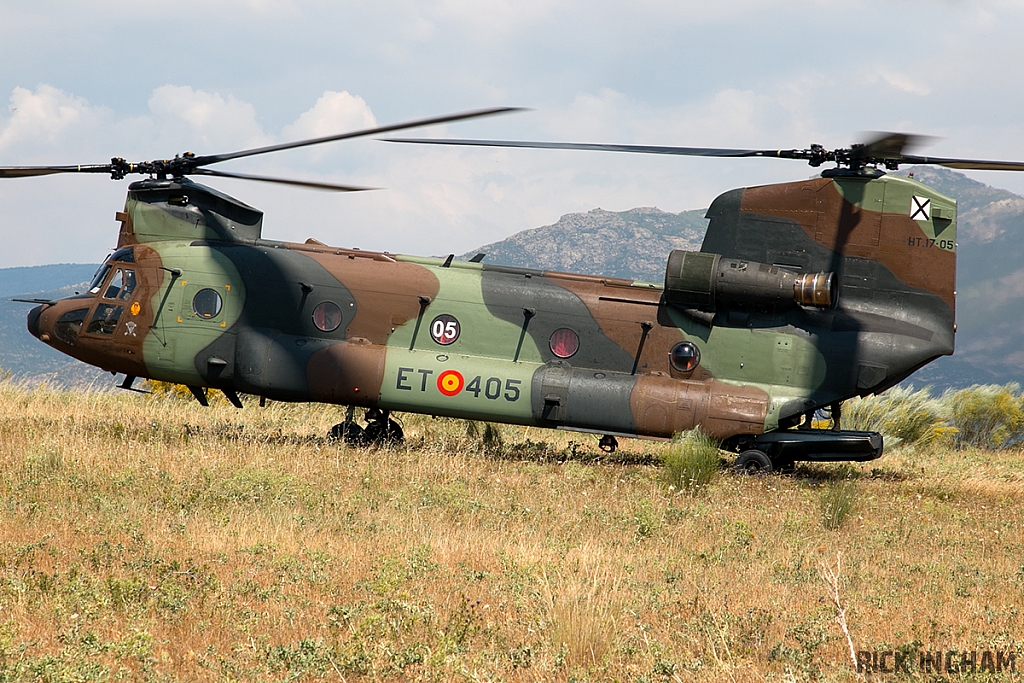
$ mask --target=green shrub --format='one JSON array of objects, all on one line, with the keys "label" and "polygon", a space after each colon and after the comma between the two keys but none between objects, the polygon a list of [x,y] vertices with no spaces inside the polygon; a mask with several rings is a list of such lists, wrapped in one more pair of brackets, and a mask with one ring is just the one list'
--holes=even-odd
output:
[{"label": "green shrub", "polygon": [[[174,399],[191,404],[197,400],[187,385],[148,379],[142,382],[142,389],[150,393],[146,394],[153,398]],[[219,390],[209,389],[205,391],[208,402],[212,405],[229,404],[226,396]]]},{"label": "green shrub", "polygon": [[670,488],[694,494],[706,488],[716,477],[721,467],[717,443],[700,430],[692,430],[676,437],[666,450],[663,456],[664,467],[663,476]]},{"label": "green shrub", "polygon": [[948,437],[951,431],[947,425],[944,401],[931,397],[929,387],[916,391],[912,388],[894,387],[879,395],[852,399],[844,403],[841,422],[844,429],[878,431],[884,435],[886,448],[901,444],[923,446],[929,445]]},{"label": "green shrub", "polygon": [[846,479],[828,485],[822,490],[820,498],[820,511],[824,527],[829,530],[836,530],[840,528],[849,515],[853,512],[856,502],[857,490],[855,480]]},{"label": "green shrub", "polygon": [[1003,448],[1024,439],[1024,397],[1020,392],[1020,384],[1012,383],[1005,385],[978,385],[944,394],[943,399],[953,427],[957,429],[953,443],[958,447]]}]

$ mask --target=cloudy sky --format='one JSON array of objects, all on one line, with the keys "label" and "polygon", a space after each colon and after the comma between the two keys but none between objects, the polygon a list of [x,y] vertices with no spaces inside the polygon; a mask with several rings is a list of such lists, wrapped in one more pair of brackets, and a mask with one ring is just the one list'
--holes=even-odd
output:
[{"label": "cloudy sky", "polygon": [[[164,2],[0,0],[0,122],[0,165],[104,163],[113,155],[140,162],[181,152],[215,153],[483,107],[509,105],[532,108],[527,112],[413,131],[411,135],[754,148],[843,147],[866,131],[902,131],[938,136],[925,154],[1024,160],[1024,4],[1016,1],[636,0],[629,2],[549,0],[217,0]],[[228,162],[219,170],[289,176],[387,188],[373,192],[337,194],[218,179],[209,183],[265,211],[264,237],[300,241],[312,236],[331,244],[418,254],[459,253],[577,211],[655,206],[671,212],[704,207],[719,193],[734,187],[809,177],[814,171],[795,161],[694,159],[587,152],[422,147],[361,140]],[[116,239],[115,211],[122,207],[127,184],[96,176],[55,176],[0,181],[0,267],[100,260]],[[973,177],[1024,194],[1024,174],[978,173]]]}]

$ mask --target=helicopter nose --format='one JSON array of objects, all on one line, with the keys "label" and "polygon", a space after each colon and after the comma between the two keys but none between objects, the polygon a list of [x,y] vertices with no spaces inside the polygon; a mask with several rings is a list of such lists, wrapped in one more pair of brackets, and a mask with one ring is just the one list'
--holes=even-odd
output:
[{"label": "helicopter nose", "polygon": [[43,305],[37,305],[28,312],[27,319],[27,327],[29,332],[34,336],[38,338],[40,337],[39,321],[43,309]]}]

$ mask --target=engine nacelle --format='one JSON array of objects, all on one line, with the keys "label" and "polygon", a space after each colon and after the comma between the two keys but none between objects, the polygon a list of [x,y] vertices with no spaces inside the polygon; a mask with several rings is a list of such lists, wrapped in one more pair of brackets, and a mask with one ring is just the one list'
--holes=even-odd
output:
[{"label": "engine nacelle", "polygon": [[687,308],[698,307],[708,309],[751,306],[807,305],[824,308],[833,306],[834,300],[834,273],[826,272],[798,274],[774,266],[740,259],[724,258],[718,254],[673,250],[668,259],[665,281],[665,297],[668,303]]}]

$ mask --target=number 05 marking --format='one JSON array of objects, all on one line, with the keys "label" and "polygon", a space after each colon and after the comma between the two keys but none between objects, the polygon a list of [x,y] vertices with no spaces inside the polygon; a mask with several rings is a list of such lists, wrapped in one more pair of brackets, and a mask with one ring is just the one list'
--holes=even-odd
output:
[{"label": "number 05 marking", "polygon": [[430,326],[430,333],[433,340],[440,345],[449,345],[453,343],[458,339],[460,332],[460,325],[458,321],[454,316],[447,314],[441,314],[434,318]]}]

